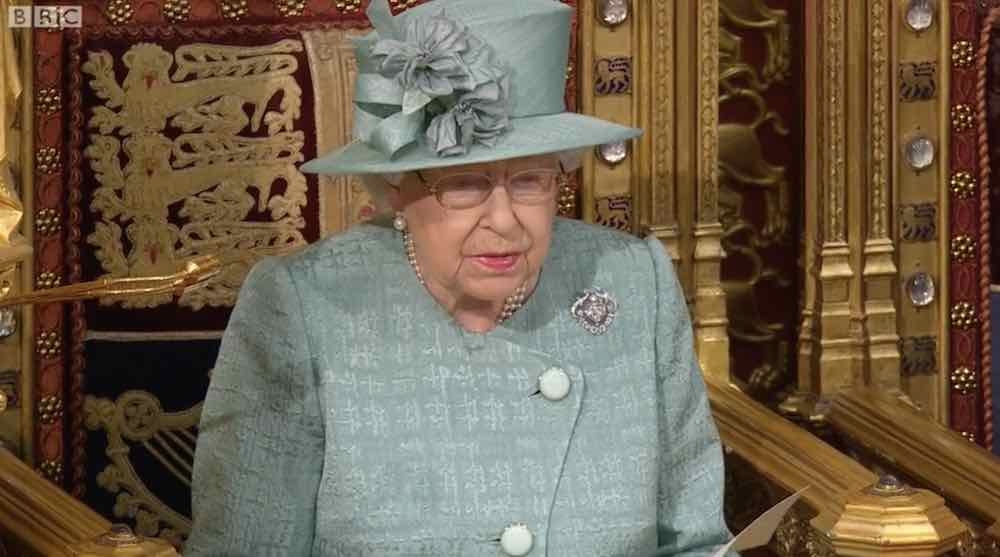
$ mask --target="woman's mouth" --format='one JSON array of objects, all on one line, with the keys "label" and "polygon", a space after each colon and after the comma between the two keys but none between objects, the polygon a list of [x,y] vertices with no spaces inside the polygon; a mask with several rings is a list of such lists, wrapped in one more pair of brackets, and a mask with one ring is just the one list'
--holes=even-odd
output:
[{"label": "woman's mouth", "polygon": [[515,267],[521,255],[516,253],[508,253],[504,254],[483,254],[472,257],[476,262],[490,270],[499,272],[508,271]]}]

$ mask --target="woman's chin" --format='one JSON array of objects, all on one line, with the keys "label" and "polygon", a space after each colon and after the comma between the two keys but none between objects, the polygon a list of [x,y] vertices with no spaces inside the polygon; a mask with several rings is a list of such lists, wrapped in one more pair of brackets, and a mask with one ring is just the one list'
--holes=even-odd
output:
[{"label": "woman's chin", "polygon": [[497,302],[502,302],[516,290],[524,281],[521,277],[505,277],[493,277],[476,279],[472,284],[468,284],[464,290],[466,295],[471,298],[484,301]]}]

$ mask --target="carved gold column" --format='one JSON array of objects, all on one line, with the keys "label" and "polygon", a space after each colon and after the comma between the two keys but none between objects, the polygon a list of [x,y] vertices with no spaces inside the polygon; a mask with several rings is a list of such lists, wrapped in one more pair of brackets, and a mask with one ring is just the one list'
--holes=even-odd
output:
[{"label": "carved gold column", "polygon": [[[694,301],[693,312],[697,349],[704,372],[720,377],[729,377],[729,340],[727,326],[725,293],[721,285],[720,267],[723,254],[721,243],[723,228],[719,221],[718,204],[718,47],[719,29],[717,0],[702,0],[698,2],[679,2],[675,3],[677,26],[677,42],[680,52],[688,52],[688,75],[694,76],[693,90],[689,84],[686,97],[691,100],[681,110],[687,109],[695,116],[694,136],[690,146],[694,151],[690,166],[690,180],[697,194],[695,200],[693,276]],[[684,83],[683,76],[678,76],[680,83]]]},{"label": "carved gold column", "polygon": [[820,352],[819,341],[820,335],[819,324],[819,253],[821,241],[820,218],[822,211],[821,196],[817,190],[820,162],[817,158],[818,152],[819,117],[815,113],[818,97],[816,91],[819,81],[819,70],[818,63],[822,50],[819,35],[819,8],[816,2],[806,2],[804,6],[804,76],[805,84],[804,91],[807,110],[804,120],[804,189],[801,200],[804,206],[802,232],[803,287],[802,292],[803,299],[799,330],[797,367],[799,389],[806,392],[818,391],[818,359]]},{"label": "carved gold column", "polygon": [[636,209],[640,233],[657,237],[662,241],[675,261],[681,262],[681,240],[677,214],[677,192],[676,146],[677,120],[675,116],[677,73],[675,69],[675,1],[642,2],[636,6],[640,34],[639,43],[650,47],[638,49],[635,55],[636,85],[639,90],[637,97],[639,120],[648,130],[638,141],[637,153],[642,167],[636,195]]},{"label": "carved gold column", "polygon": [[939,23],[917,34],[902,22],[904,5],[888,0],[822,0],[806,3],[806,179],[803,257],[805,270],[804,299],[799,348],[799,389],[816,394],[828,394],[857,381],[888,391],[905,390],[938,415],[941,411],[933,388],[937,366],[944,361],[948,346],[932,335],[943,310],[911,304],[904,286],[909,277],[927,273],[938,282],[940,300],[947,288],[947,278],[936,261],[943,241],[937,240],[941,172],[937,169],[915,170],[906,165],[902,148],[909,137],[926,135],[936,142],[941,101],[935,95],[947,77],[938,69],[946,7],[939,3]]},{"label": "carved gold column", "polygon": [[[800,388],[819,393],[827,393],[851,382],[863,360],[861,349],[858,345],[860,321],[852,317],[851,295],[856,291],[848,241],[848,147],[847,142],[848,110],[847,63],[848,15],[858,11],[849,9],[847,0],[824,0],[809,3],[811,17],[807,17],[807,36],[810,41],[818,41],[807,69],[806,95],[807,137],[816,137],[807,143],[806,161],[807,199],[816,199],[816,205],[807,206],[806,214],[816,211],[817,217],[809,230],[820,243],[818,258],[819,278],[816,313],[820,335],[812,341],[812,349],[818,351],[818,366],[800,369]],[[856,65],[856,69],[864,70],[864,65]]]},{"label": "carved gold column", "polygon": [[868,85],[868,163],[866,167],[868,192],[867,201],[868,220],[863,252],[863,271],[864,313],[867,317],[868,380],[871,385],[881,388],[898,389],[900,385],[897,316],[894,294],[896,283],[895,249],[890,227],[891,219],[890,209],[892,205],[890,167],[891,138],[890,125],[890,42],[891,2],[887,0],[868,0],[869,21],[866,30],[868,46]]},{"label": "carved gold column", "polygon": [[[870,186],[867,173],[872,156],[868,141],[868,119],[869,115],[868,90],[868,51],[870,10],[868,5],[872,0],[846,0],[842,19],[836,25],[842,26],[845,48],[843,63],[839,71],[846,94],[841,100],[843,159],[832,164],[840,164],[843,188],[838,195],[844,211],[839,218],[842,227],[846,221],[847,258],[850,269],[848,337],[846,344],[850,378],[855,381],[867,377],[867,317],[865,313],[865,285],[863,273],[865,240],[868,226],[867,218]],[[829,374],[831,383],[841,380],[847,372],[840,363],[823,368],[824,377]],[[857,64],[858,60],[865,60],[866,64]]]},{"label": "carved gold column", "polygon": [[899,353],[896,326],[894,245],[891,236],[891,192],[889,144],[890,69],[889,40],[890,4],[887,0],[823,0],[806,4],[806,217],[804,255],[806,269],[805,300],[800,338],[800,389],[824,395],[856,381],[870,382],[889,388],[898,388]]}]

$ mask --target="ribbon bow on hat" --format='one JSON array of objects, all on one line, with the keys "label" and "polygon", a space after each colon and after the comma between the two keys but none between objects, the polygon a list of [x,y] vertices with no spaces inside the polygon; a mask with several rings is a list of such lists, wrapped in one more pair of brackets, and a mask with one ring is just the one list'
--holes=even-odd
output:
[{"label": "ribbon bow on hat", "polygon": [[447,17],[442,13],[427,17],[409,17],[401,33],[386,0],[373,0],[368,13],[377,35],[364,63],[360,62],[355,95],[355,132],[359,139],[389,157],[418,140],[422,133],[428,146],[440,156],[464,155],[473,142],[492,146],[500,135],[509,129],[511,112],[508,71],[493,61],[491,47],[470,33],[464,25]]}]

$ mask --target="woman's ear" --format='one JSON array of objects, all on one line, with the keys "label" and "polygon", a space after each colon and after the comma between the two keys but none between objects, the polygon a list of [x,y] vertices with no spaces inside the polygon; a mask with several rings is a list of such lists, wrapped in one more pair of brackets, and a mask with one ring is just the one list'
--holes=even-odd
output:
[{"label": "woman's ear", "polygon": [[386,183],[385,199],[389,206],[395,213],[403,210],[404,204],[399,186]]}]

